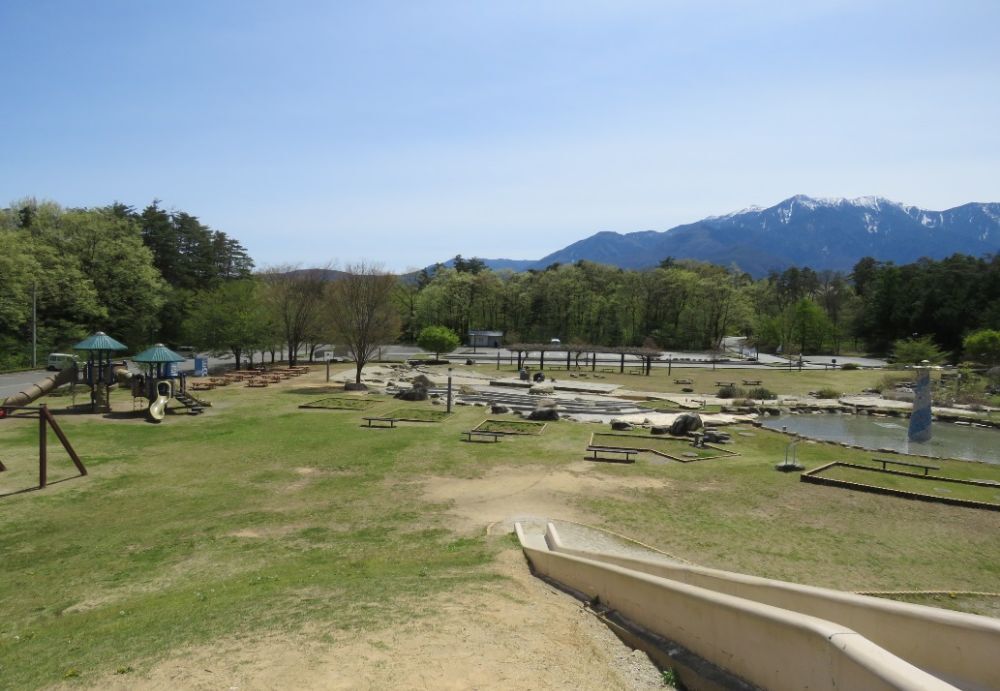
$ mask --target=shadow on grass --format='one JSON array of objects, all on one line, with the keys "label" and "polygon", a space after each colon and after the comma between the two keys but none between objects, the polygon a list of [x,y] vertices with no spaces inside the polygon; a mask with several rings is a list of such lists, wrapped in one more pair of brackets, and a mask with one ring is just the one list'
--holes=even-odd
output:
[{"label": "shadow on grass", "polygon": [[[30,487],[16,490],[0,494],[0,499],[7,497],[43,490],[44,488],[38,485]],[[86,477],[82,474],[78,474],[69,477],[48,481],[46,487],[83,477]]]}]

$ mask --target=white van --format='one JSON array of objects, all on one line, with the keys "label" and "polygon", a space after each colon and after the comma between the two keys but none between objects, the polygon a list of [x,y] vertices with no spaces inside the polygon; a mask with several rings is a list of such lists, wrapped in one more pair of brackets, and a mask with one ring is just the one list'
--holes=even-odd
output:
[{"label": "white van", "polygon": [[49,353],[47,361],[47,370],[54,371],[59,371],[73,365],[78,364],[78,356],[74,354],[60,353]]}]

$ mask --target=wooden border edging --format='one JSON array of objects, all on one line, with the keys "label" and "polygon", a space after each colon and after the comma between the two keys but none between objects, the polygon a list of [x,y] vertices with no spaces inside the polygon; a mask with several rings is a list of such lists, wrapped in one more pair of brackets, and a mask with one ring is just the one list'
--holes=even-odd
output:
[{"label": "wooden border edging", "polygon": [[[933,495],[877,486],[830,478],[822,477],[819,473],[834,466],[842,466],[882,473],[893,474],[900,474],[916,478],[948,482],[954,482],[958,480],[936,476],[928,476],[903,473],[856,465],[837,461],[826,464],[800,474],[800,481],[813,484],[849,489],[890,496],[895,496],[907,499],[995,511],[1000,511],[1000,504]],[[988,484],[984,486],[996,487]]]}]

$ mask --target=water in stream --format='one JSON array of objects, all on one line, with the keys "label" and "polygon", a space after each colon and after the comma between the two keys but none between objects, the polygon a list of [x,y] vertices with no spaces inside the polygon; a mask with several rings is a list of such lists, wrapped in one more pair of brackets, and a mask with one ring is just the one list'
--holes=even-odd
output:
[{"label": "water in stream", "polygon": [[935,422],[932,427],[933,437],[929,442],[919,443],[907,441],[907,418],[889,418],[844,414],[798,414],[763,418],[763,427],[780,430],[786,426],[789,432],[797,433],[810,438],[855,444],[872,449],[887,448],[906,453],[930,455],[938,457],[985,461],[989,463],[1000,464],[1000,430],[957,425],[951,423]]}]

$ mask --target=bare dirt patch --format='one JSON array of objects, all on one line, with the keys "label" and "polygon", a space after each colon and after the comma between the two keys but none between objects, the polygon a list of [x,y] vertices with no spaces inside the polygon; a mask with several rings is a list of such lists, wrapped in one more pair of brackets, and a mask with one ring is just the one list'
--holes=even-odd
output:
[{"label": "bare dirt patch", "polygon": [[319,631],[260,639],[230,639],[181,651],[144,674],[110,675],[96,685],[107,689],[399,689],[663,689],[659,674],[646,657],[623,646],[609,630],[573,600],[531,577],[519,551],[509,550],[502,554],[495,567],[510,578],[481,592],[452,594],[427,604],[429,614],[396,627],[365,632]]},{"label": "bare dirt patch", "polygon": [[537,467],[498,470],[478,479],[430,478],[424,484],[425,498],[436,503],[450,503],[449,515],[456,530],[466,533],[496,525],[511,530],[515,520],[532,517],[558,518],[571,521],[584,522],[593,517],[577,507],[577,498],[582,495],[596,496],[613,493],[619,495],[630,490],[662,489],[670,485],[668,481],[645,477],[617,477],[599,474],[592,463],[578,461],[557,469]]}]

